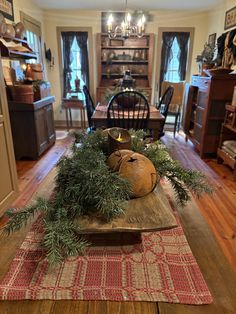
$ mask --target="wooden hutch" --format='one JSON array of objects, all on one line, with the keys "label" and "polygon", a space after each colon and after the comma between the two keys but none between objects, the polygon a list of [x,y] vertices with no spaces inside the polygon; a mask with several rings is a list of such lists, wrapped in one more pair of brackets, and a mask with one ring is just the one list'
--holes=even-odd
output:
[{"label": "wooden hutch", "polygon": [[153,58],[154,40],[154,34],[145,34],[142,38],[132,37],[125,39],[116,38],[112,39],[109,39],[108,35],[100,32],[97,36],[97,62],[98,66],[97,70],[98,78],[98,85],[96,93],[97,101],[101,102],[104,100],[104,96],[108,88],[113,88],[117,85],[117,80],[121,79],[126,71],[129,70],[136,83],[136,88],[144,92],[147,97],[151,100],[152,88],[151,90]]},{"label": "wooden hutch", "polygon": [[[47,149],[54,144],[56,138],[55,133],[53,111],[52,105],[55,99],[52,95],[36,101],[14,101],[8,93],[8,104],[14,148],[15,156],[17,160],[24,157],[36,159]],[[26,40],[18,38],[15,38],[4,36],[0,37],[0,48],[2,59],[4,58],[10,60],[23,60],[36,58],[35,54],[28,45]]]},{"label": "wooden hutch", "polygon": [[[231,102],[234,89],[236,85],[236,74],[225,74],[227,75],[204,76],[193,75],[191,85],[193,100],[189,99],[185,105],[185,111],[187,113],[183,122],[184,126],[188,125],[188,128],[185,127],[185,132],[188,138],[192,141],[199,153],[201,158],[208,157],[212,155],[216,155],[219,144],[221,128],[225,115],[225,105],[227,102]],[[189,122],[185,120],[189,118]]]}]

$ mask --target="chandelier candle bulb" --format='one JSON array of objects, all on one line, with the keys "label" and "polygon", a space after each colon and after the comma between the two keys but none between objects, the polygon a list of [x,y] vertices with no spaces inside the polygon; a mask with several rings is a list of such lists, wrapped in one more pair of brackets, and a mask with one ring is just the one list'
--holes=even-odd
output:
[{"label": "chandelier candle bulb", "polygon": [[142,31],[142,27],[143,27],[141,18],[138,22],[137,26],[138,28],[138,33],[140,34]]},{"label": "chandelier candle bulb", "polygon": [[146,20],[144,13],[142,16],[141,22],[142,20],[142,32],[144,32],[144,28]]},{"label": "chandelier candle bulb", "polygon": [[113,26],[113,18],[111,14],[109,16],[107,22],[107,30],[109,38],[112,39],[117,37],[125,39],[129,38],[131,36],[135,36],[139,38],[143,37],[145,29],[145,25],[146,19],[143,13],[142,15],[137,23],[131,23],[132,17],[130,12],[128,12],[127,7],[127,0],[126,1],[125,11],[125,15],[124,19],[120,25],[115,25],[114,29]]},{"label": "chandelier candle bulb", "polygon": [[107,24],[108,32],[112,31],[112,28],[113,18],[112,14],[110,14],[108,19]]}]

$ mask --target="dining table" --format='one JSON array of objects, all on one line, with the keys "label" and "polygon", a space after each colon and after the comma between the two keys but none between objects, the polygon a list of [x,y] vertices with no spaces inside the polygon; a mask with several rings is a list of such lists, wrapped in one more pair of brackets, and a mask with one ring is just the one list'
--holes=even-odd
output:
[{"label": "dining table", "polygon": [[[164,117],[156,107],[151,105],[150,108],[150,113],[148,121],[147,126],[148,129],[152,130],[153,139],[157,141],[160,137],[161,131],[163,127],[165,121]],[[96,107],[92,116],[92,121],[95,128],[107,128],[108,126],[107,119],[107,115],[108,105],[106,105],[99,103]]]}]

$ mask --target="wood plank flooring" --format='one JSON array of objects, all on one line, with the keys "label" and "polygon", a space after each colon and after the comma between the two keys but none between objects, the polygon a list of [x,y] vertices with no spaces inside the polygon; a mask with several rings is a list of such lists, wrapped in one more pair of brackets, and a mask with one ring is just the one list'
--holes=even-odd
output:
[{"label": "wood plank flooring", "polygon": [[224,253],[233,267],[234,271],[236,271],[236,182],[233,181],[233,172],[227,165],[218,165],[215,159],[211,159],[201,160],[196,152],[195,152],[191,142],[185,143],[184,136],[178,135],[174,141],[173,136],[165,136],[163,139],[164,144],[168,147],[173,158],[179,160],[182,165],[187,168],[195,169],[204,172],[214,190],[213,196],[206,195],[196,200],[198,206],[213,232]]},{"label": "wood plank flooring", "polygon": [[[180,219],[190,246],[213,296],[214,302],[210,305],[195,306],[165,303],[141,302],[82,301],[0,301],[0,313],[39,314],[56,313],[70,314],[74,313],[109,314],[142,314],[173,313],[186,314],[203,313],[225,314],[236,313],[236,256],[235,252],[236,216],[236,183],[232,181],[232,172],[227,166],[218,165],[215,160],[201,160],[193,148],[190,142],[185,143],[184,138],[181,134],[174,139],[172,133],[167,133],[162,139],[170,150],[172,157],[177,159],[186,167],[202,170],[207,176],[211,185],[216,189],[212,197],[204,196],[197,201],[199,209],[194,206],[188,206],[184,208],[179,208]],[[18,162],[17,165],[21,195],[13,205],[21,207],[25,205],[39,185],[69,145],[70,140],[61,140],[37,162]],[[23,240],[29,227],[29,226],[9,238],[0,239],[0,277],[4,274],[17,249]]]}]

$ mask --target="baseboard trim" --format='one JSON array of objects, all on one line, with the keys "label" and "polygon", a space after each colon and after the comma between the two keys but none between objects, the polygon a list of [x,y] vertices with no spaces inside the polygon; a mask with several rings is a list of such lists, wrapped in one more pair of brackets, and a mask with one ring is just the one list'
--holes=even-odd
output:
[{"label": "baseboard trim", "polygon": [[[64,128],[66,129],[67,127],[66,120],[54,120],[55,129],[56,128]],[[79,121],[72,121],[72,122],[73,127],[71,128],[77,128],[81,129],[81,122]],[[86,123],[86,127],[87,129],[87,125]]]}]

